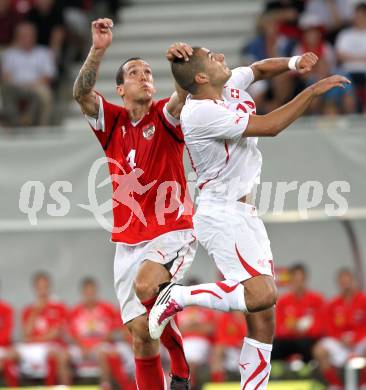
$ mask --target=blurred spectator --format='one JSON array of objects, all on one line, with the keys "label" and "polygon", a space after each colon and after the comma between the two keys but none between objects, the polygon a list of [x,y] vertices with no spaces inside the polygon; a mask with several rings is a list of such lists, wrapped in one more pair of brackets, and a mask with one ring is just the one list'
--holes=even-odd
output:
[{"label": "blurred spectator", "polygon": [[[204,369],[210,359],[215,323],[215,318],[216,314],[211,310],[205,308],[192,306],[187,308],[178,315],[178,321],[180,330],[183,337],[183,344],[186,358],[190,366],[192,382],[192,387],[194,388],[204,381],[204,376],[208,374]],[[194,282],[192,280],[187,284],[191,285],[198,284],[199,280]]]},{"label": "blurred spectator", "polygon": [[2,88],[3,106],[5,119],[8,125],[15,126],[48,125],[50,122],[53,100],[52,92],[50,84],[56,73],[54,61],[51,51],[47,48],[36,44],[36,31],[34,25],[27,23],[20,23],[16,29],[15,38],[13,47],[5,50],[3,54],[2,63]]},{"label": "blurred spectator", "polygon": [[0,376],[3,376],[7,386],[12,387],[17,386],[17,379],[14,373],[15,368],[11,361],[10,363],[7,358],[8,349],[11,345],[12,341],[12,334],[14,325],[13,320],[14,315],[12,307],[5,302],[0,299]]},{"label": "blurred spectator", "polygon": [[354,19],[353,23],[353,27],[347,29],[341,32],[338,37],[336,43],[337,54],[343,70],[349,74],[356,89],[356,92],[359,99],[359,109],[366,112],[366,3],[361,3],[356,6]]},{"label": "blurred spectator", "polygon": [[[302,89],[326,77],[328,77],[336,72],[336,56],[333,47],[326,41],[323,27],[320,18],[317,16],[308,14],[303,16],[300,21],[300,26],[302,30],[302,38],[295,48],[293,55],[302,55],[307,52],[313,52],[318,56],[319,60],[316,66],[311,72],[303,76],[297,76],[300,82],[298,89]],[[353,113],[355,110],[355,101],[352,86],[348,86],[344,89],[338,88],[330,91],[312,105],[309,112],[313,114],[323,114],[332,115]]]},{"label": "blurred spectator", "polygon": [[37,43],[40,45],[47,46],[51,48],[56,58],[59,58],[63,45],[65,35],[63,13],[61,7],[56,2],[56,0],[34,0],[33,5],[27,14],[26,19],[36,27],[37,33]]},{"label": "blurred spectator", "polygon": [[358,289],[356,278],[349,269],[342,269],[338,274],[337,280],[339,291],[339,296],[335,297],[327,306],[324,318],[326,337],[320,341],[314,348],[314,356],[319,363],[319,367],[326,381],[335,388],[343,389],[343,384],[338,374],[337,368],[343,367],[349,357],[353,355],[364,355],[366,344],[366,295]]},{"label": "blurred spectator", "polygon": [[320,18],[322,24],[325,28],[327,33],[328,39],[333,43],[335,39],[338,32],[349,24],[352,18],[353,11],[352,0],[308,0],[306,6],[304,13],[314,15]]},{"label": "blurred spectator", "polygon": [[15,10],[12,6],[12,0],[1,0],[0,3],[0,50],[4,49],[7,46],[12,42],[14,35],[15,29],[17,25],[21,19],[19,14]]},{"label": "blurred spectator", "polygon": [[[84,368],[97,367],[99,371],[100,384],[103,389],[109,389],[111,386],[111,375],[115,374],[115,379],[119,381],[120,388],[129,389],[130,385],[130,381],[128,377],[124,372],[119,358],[115,353],[112,343],[114,333],[117,327],[117,321],[115,308],[109,303],[102,301],[98,298],[98,289],[96,281],[91,278],[86,278],[81,284],[82,302],[71,311],[69,324],[71,337],[74,344],[70,346],[69,350],[63,358],[64,362],[71,362],[80,373]],[[72,382],[70,372],[63,372],[63,383],[68,385]]]},{"label": "blurred spectator", "polygon": [[[251,41],[243,48],[241,52],[244,64],[248,65],[254,62],[273,57],[289,57],[294,47],[294,42],[280,34],[278,22],[271,11],[261,15],[258,25],[258,36]],[[286,102],[292,93],[293,85],[292,81],[288,74],[283,74],[271,80],[254,83],[250,91],[256,102],[258,109],[264,112],[269,112]]]},{"label": "blurred spectator", "polygon": [[307,283],[308,277],[306,268],[301,264],[296,264],[290,270],[290,291],[286,294],[282,295],[277,302],[276,309],[276,336],[273,348],[272,357],[273,360],[279,360],[286,359],[298,354],[303,361],[308,362],[312,359],[312,348],[315,343],[323,334],[324,323],[323,319],[324,305],[324,300],[321,295],[308,289]]},{"label": "blurred spectator", "polygon": [[216,326],[215,343],[213,349],[211,363],[211,380],[214,382],[221,382],[235,380],[240,380],[240,375],[238,371],[238,365],[244,337],[246,333],[246,324],[243,312],[230,312],[221,314],[217,317]]},{"label": "blurred spectator", "polygon": [[22,315],[22,324],[23,342],[17,345],[10,355],[13,361],[15,360],[20,366],[20,372],[25,375],[34,378],[45,377],[45,385],[50,386],[57,385],[57,370],[59,363],[59,354],[64,344],[64,333],[67,316],[66,308],[62,303],[52,300],[50,296],[51,290],[51,285],[50,278],[46,272],[38,272],[33,279],[33,286],[36,298],[34,303],[24,308]]},{"label": "blurred spectator", "polygon": [[290,38],[298,39],[300,36],[300,31],[298,27],[298,22],[302,12],[303,12],[305,6],[306,0],[273,0],[271,1],[267,1],[265,9],[267,11],[272,11],[275,17],[279,23],[279,29],[282,34]]}]

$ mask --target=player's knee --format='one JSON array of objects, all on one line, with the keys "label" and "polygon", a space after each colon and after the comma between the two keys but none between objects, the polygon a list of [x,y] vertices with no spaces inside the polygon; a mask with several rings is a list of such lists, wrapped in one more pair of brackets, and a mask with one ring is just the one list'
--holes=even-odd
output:
[{"label": "player's knee", "polygon": [[313,355],[316,360],[323,360],[328,358],[328,351],[324,347],[321,342],[319,342],[315,344],[312,350]]},{"label": "player's knee", "polygon": [[157,295],[158,289],[158,287],[153,285],[147,281],[136,279],[134,282],[134,286],[135,292],[138,298],[142,301],[143,301],[147,300]]},{"label": "player's knee", "polygon": [[129,322],[127,325],[132,337],[132,344],[134,352],[138,354],[144,354],[144,351],[149,350],[156,342],[152,340],[149,334],[148,325],[146,316],[141,316]]},{"label": "player's knee", "polygon": [[247,306],[249,312],[256,312],[266,310],[272,308],[276,303],[278,295],[277,289],[275,284],[273,278],[268,276],[263,275],[249,280],[244,283],[245,291],[245,298]]}]

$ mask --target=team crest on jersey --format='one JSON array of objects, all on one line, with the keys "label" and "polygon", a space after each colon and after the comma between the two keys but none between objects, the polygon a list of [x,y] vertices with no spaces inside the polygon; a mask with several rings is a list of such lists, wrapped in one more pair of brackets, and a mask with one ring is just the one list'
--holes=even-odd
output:
[{"label": "team crest on jersey", "polygon": [[122,124],[121,129],[123,137],[126,135],[127,131],[125,126],[123,125]]},{"label": "team crest on jersey", "polygon": [[147,140],[151,140],[153,137],[155,133],[155,128],[154,124],[150,124],[145,126],[142,128],[143,137]]},{"label": "team crest on jersey", "polygon": [[238,89],[231,89],[231,97],[237,99],[239,99],[240,95],[240,90]]}]

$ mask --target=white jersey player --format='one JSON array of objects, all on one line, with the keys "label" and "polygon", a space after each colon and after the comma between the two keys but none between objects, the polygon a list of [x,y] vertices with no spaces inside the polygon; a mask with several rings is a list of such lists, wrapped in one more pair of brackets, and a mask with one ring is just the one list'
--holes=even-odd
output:
[{"label": "white jersey player", "polygon": [[213,258],[226,280],[219,282],[187,287],[170,284],[163,288],[150,315],[149,321],[150,333],[153,338],[158,338],[172,315],[189,305],[198,305],[224,311],[240,310],[247,314],[248,335],[244,341],[239,364],[242,389],[266,389],[270,371],[270,358],[274,329],[274,305],[276,301],[276,289],[273,276],[273,259],[267,234],[262,221],[257,217],[255,207],[247,203],[247,197],[255,184],[259,182],[262,162],[261,154],[257,147],[257,136],[276,136],[302,114],[315,97],[349,81],[341,76],[333,76],[309,87],[288,104],[269,114],[262,116],[255,115],[255,104],[246,91],[247,87],[256,80],[272,77],[289,69],[296,69],[303,73],[310,71],[317,61],[316,54],[308,53],[301,57],[272,59],[256,63],[247,68],[239,68],[232,71],[226,66],[223,54],[211,52],[203,48],[194,48],[194,53],[187,62],[177,59],[172,65],[173,75],[180,86],[190,92],[181,114],[181,122],[186,144],[197,173],[200,192],[199,203],[194,222],[197,238]]}]

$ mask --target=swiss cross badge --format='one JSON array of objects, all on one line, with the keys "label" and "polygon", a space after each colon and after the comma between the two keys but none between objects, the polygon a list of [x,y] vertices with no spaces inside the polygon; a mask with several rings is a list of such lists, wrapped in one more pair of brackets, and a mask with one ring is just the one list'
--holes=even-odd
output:
[{"label": "swiss cross badge", "polygon": [[121,127],[121,129],[123,137],[125,136],[127,131],[126,132],[126,128],[123,124]]},{"label": "swiss cross badge", "polygon": [[143,137],[147,140],[151,140],[153,138],[155,131],[155,126],[153,124],[149,124],[149,125],[143,127],[142,129]]},{"label": "swiss cross badge", "polygon": [[231,89],[231,97],[237,99],[239,99],[240,95],[240,90],[238,89]]}]

